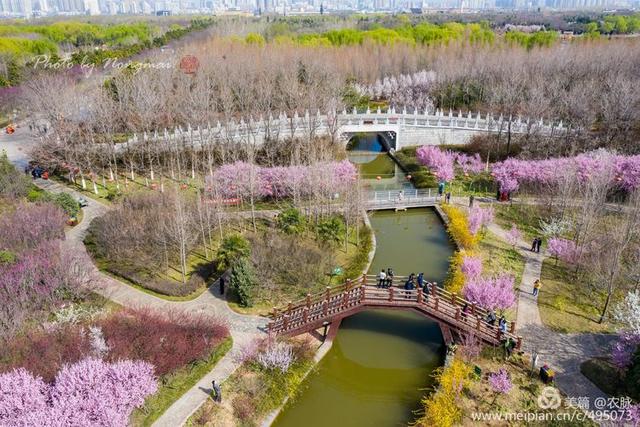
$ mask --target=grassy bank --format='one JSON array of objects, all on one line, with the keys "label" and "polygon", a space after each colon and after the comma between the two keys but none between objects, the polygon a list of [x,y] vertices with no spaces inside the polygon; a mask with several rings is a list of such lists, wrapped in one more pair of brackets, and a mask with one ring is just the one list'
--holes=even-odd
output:
[{"label": "grassy bank", "polygon": [[146,400],[144,406],[133,413],[131,419],[131,424],[135,426],[150,426],[176,401],[186,392],[194,386],[200,379],[214,368],[217,363],[232,347],[232,338],[228,337],[213,350],[207,359],[203,360],[198,360],[174,373],[162,378],[157,392]]},{"label": "grassy bank", "polygon": [[614,332],[615,326],[610,322],[596,323],[600,316],[599,308],[605,296],[603,291],[592,287],[576,279],[568,266],[561,262],[556,263],[554,259],[547,259],[543,262],[541,277],[542,285],[538,299],[538,305],[543,323],[552,330],[565,333],[601,333]]},{"label": "grassy bank", "polygon": [[287,398],[292,401],[299,389],[300,385],[314,364],[313,359],[314,351],[311,342],[304,338],[298,338],[290,341],[294,347],[295,360],[284,373],[278,369],[267,369],[254,360],[247,360],[222,386],[222,392],[225,397],[222,403],[216,403],[210,399],[187,421],[186,426],[257,426],[273,411],[280,407]]}]

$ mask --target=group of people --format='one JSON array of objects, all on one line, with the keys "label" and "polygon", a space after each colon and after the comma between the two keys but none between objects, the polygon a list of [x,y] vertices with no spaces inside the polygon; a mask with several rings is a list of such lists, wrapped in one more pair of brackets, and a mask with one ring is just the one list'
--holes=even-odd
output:
[{"label": "group of people", "polygon": [[542,239],[539,237],[534,238],[530,251],[540,253],[541,243],[542,245]]},{"label": "group of people", "polygon": [[486,319],[485,319],[488,324],[492,326],[496,325],[496,320],[497,322],[498,328],[499,328],[501,332],[506,333],[507,331],[507,325],[508,323],[504,314],[502,315],[498,318],[494,310],[490,310],[487,314]]},{"label": "group of people", "polygon": [[386,288],[391,287],[393,283],[394,273],[392,268],[387,268],[386,271],[383,268],[381,271],[377,276],[377,287],[380,288]]}]

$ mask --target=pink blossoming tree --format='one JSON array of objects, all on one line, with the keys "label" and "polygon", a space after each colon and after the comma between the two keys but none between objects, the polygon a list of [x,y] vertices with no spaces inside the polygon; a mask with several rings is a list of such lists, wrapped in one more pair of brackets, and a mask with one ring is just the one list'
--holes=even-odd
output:
[{"label": "pink blossoming tree", "polygon": [[512,225],[511,229],[507,232],[506,237],[507,237],[507,241],[515,248],[517,244],[518,244],[522,237],[522,234],[515,224],[512,224]]},{"label": "pink blossoming tree", "polygon": [[516,300],[515,294],[513,289],[514,285],[514,277],[510,275],[500,275],[495,277],[477,277],[467,281],[463,291],[465,299],[477,304],[481,307],[490,310],[498,310],[503,311],[513,306]]},{"label": "pink blossoming tree", "polygon": [[482,261],[479,257],[473,256],[464,256],[462,263],[460,268],[464,275],[467,280],[473,279],[478,277],[481,275],[483,267],[482,266]]},{"label": "pink blossoming tree", "polygon": [[19,369],[0,375],[0,425],[27,426],[31,425],[50,426],[83,425],[127,426],[130,413],[136,407],[140,407],[144,402],[145,398],[157,390],[157,382],[153,373],[153,366],[145,362],[127,360],[114,363],[108,363],[101,360],[89,358],[63,368],[58,374],[53,384],[47,384],[40,378],[36,378],[24,369]]},{"label": "pink blossoming tree", "polygon": [[481,228],[485,227],[493,221],[494,217],[494,210],[491,206],[484,208],[478,206],[474,206],[470,211],[468,217],[469,231],[475,236],[481,229]]}]

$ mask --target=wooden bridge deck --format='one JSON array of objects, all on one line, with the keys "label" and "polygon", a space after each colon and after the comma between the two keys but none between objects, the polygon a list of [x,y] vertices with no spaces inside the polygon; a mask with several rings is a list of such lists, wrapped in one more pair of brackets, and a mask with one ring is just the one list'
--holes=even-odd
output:
[{"label": "wooden bridge deck", "polygon": [[[454,294],[439,288],[434,284],[429,295],[421,290],[405,290],[399,287],[379,288],[375,284],[375,276],[364,276],[356,283],[348,282],[341,286],[327,289],[322,293],[314,296],[308,295],[306,299],[294,304],[292,303],[284,310],[274,310],[271,321],[268,325],[269,334],[280,336],[293,336],[308,332],[320,327],[326,322],[331,323],[369,308],[381,308],[415,310],[459,332],[473,334],[486,343],[499,344],[504,338],[512,338],[516,343],[516,348],[521,348],[522,338],[515,335],[515,322],[511,322],[506,332],[501,332],[497,326],[488,324],[485,320],[488,312]],[[465,315],[462,310],[466,303],[471,311]],[[406,278],[396,277],[394,281],[402,283]]]}]

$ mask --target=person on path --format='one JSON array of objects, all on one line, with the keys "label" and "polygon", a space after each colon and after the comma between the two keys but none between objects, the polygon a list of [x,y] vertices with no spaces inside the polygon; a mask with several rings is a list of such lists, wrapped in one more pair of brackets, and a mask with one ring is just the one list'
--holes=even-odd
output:
[{"label": "person on path", "polygon": [[534,282],[532,295],[535,297],[537,297],[539,293],[539,290],[541,286],[541,282],[540,279],[536,279]]},{"label": "person on path", "polygon": [[535,248],[537,253],[540,253],[540,250],[542,242],[542,238],[538,237],[537,239],[536,248]]},{"label": "person on path", "polygon": [[447,192],[446,195],[446,203],[449,204],[450,204],[451,196],[451,192]]},{"label": "person on path", "polygon": [[383,268],[379,274],[378,272],[377,279],[378,279],[377,283],[377,287],[380,288],[384,287],[386,281],[386,277],[387,277],[384,269]]},{"label": "person on path", "polygon": [[469,208],[473,208],[474,202],[474,195],[470,195],[469,198]]},{"label": "person on path", "polygon": [[214,401],[218,403],[221,403],[222,397],[221,389],[219,385],[217,384],[215,380],[213,380],[212,383],[212,388],[214,396],[213,397]]},{"label": "person on path", "polygon": [[386,285],[387,287],[391,287],[393,284],[394,273],[392,269],[393,268],[388,268],[386,274]]},{"label": "person on path", "polygon": [[417,279],[417,284],[418,288],[423,288],[424,286],[424,272],[423,274],[422,272],[418,274]]},{"label": "person on path", "polygon": [[225,285],[225,279],[224,275],[220,277],[219,282],[219,286],[220,294],[223,295],[224,295]]},{"label": "person on path", "polygon": [[538,242],[538,238],[537,237],[535,238],[534,239],[532,243],[531,250],[533,252],[535,252],[537,247]]}]

